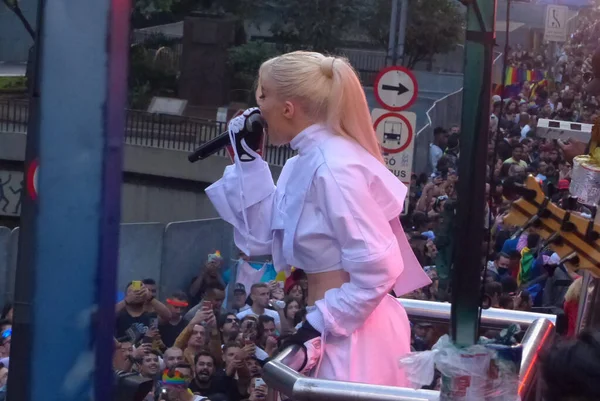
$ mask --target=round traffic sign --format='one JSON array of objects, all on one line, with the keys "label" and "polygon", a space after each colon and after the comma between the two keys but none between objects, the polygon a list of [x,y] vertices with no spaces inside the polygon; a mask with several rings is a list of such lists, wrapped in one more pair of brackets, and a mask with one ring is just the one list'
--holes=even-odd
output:
[{"label": "round traffic sign", "polygon": [[413,139],[413,132],[412,127],[408,119],[404,116],[398,113],[387,113],[380,116],[374,123],[374,128],[383,151],[389,154],[393,154],[401,152],[407,148]]},{"label": "round traffic sign", "polygon": [[27,192],[32,199],[36,200],[38,196],[38,183],[39,161],[36,159],[32,161],[27,170],[26,179],[26,186]]},{"label": "round traffic sign", "polygon": [[374,85],[374,95],[379,104],[384,108],[391,111],[401,111],[406,109],[413,105],[417,98],[418,90],[418,83],[416,78],[412,72],[406,68],[401,66],[392,66],[381,70],[376,79]]}]

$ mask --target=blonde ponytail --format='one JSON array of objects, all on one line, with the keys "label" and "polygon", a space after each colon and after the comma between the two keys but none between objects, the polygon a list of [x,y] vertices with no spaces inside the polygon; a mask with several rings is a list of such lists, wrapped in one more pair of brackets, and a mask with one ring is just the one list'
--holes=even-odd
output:
[{"label": "blonde ponytail", "polygon": [[372,123],[369,109],[364,92],[357,74],[345,58],[327,57],[319,53],[299,51],[282,55],[266,61],[260,68],[260,76],[267,76],[274,82],[278,95],[290,99],[297,99],[308,114],[318,122],[323,123],[335,133],[353,139],[378,160],[383,163],[383,159],[380,148]]}]

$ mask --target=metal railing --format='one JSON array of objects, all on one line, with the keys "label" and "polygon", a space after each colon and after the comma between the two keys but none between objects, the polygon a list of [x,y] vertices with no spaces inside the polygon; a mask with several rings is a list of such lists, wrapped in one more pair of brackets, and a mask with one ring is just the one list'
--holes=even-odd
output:
[{"label": "metal railing", "polygon": [[[481,320],[480,327],[483,329],[490,329],[494,330],[503,329],[512,323],[519,324],[523,329],[527,329],[533,322],[539,319],[547,319],[553,326],[556,322],[556,315],[494,308],[490,308],[481,311]],[[449,323],[451,312],[451,304],[447,303],[398,298],[398,300],[403,306],[406,311],[409,318],[413,323],[421,322],[436,323]]]},{"label": "metal railing", "polygon": [[522,401],[536,401],[541,400],[541,396],[540,381],[538,365],[540,352],[553,340],[554,330],[554,324],[547,319],[536,319],[529,327],[522,342],[523,346],[523,350],[520,368],[518,393]]},{"label": "metal railing", "polygon": [[[264,366],[263,376],[270,389],[268,401],[278,401],[281,393],[295,401],[318,401],[322,400],[335,401],[392,401],[426,401],[439,400],[440,395],[439,391],[409,389],[399,387],[383,386],[309,378],[297,372],[304,360],[303,350],[298,346],[291,346],[284,350]],[[520,368],[518,394],[523,401],[540,401],[538,358],[540,352],[553,338],[554,329],[553,316],[526,312],[487,310],[482,312],[482,326],[489,323],[490,327],[505,327],[511,323],[519,323],[528,326],[523,342],[523,353]],[[415,318],[437,322],[449,323],[450,312],[443,308],[427,308],[436,302],[420,301],[399,299],[413,322]]]},{"label": "metal railing", "polygon": [[278,391],[295,401],[302,401],[306,400],[317,401],[321,400],[336,401],[430,401],[439,400],[439,392],[427,390],[415,390],[407,388],[372,385],[368,384],[317,379],[306,377],[296,371],[301,365],[304,351],[298,346],[291,346],[284,350],[263,367],[263,378],[271,390],[268,399],[270,401],[278,401]]},{"label": "metal railing", "polygon": [[[144,111],[128,109],[126,115],[125,140],[127,144],[160,148],[190,152],[202,144],[216,137],[227,129],[227,125],[217,121],[172,115],[151,113]],[[27,101],[0,101],[0,132],[17,133],[26,133],[29,114],[29,105]],[[288,146],[278,147],[267,143],[265,151],[264,158],[269,164],[281,166],[296,153]],[[225,157],[225,149],[217,154]]]},{"label": "metal railing", "polygon": [[0,101],[0,133],[4,132],[17,133],[27,133],[27,124],[29,116],[29,105],[28,101],[22,100],[13,100],[9,101]]}]

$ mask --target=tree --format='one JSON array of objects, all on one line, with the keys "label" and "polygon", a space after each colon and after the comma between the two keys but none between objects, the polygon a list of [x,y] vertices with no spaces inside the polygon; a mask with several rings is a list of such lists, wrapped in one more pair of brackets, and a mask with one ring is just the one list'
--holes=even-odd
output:
[{"label": "tree", "polygon": [[253,41],[242,45],[234,47],[229,50],[229,63],[231,68],[234,72],[233,81],[233,87],[236,91],[240,91],[247,94],[248,103],[252,104],[254,86],[261,64],[268,59],[278,55],[276,48],[272,44],[264,43],[260,41]]},{"label": "tree", "polygon": [[133,4],[133,12],[138,13],[148,18],[154,14],[164,12],[170,11],[172,7],[179,0],[136,0]]},{"label": "tree", "polygon": [[[408,0],[409,5],[408,12],[406,35],[404,65],[409,68],[413,68],[418,62],[426,60],[439,53],[446,53],[450,51],[459,43],[463,36],[464,24],[464,17],[459,4],[452,0]],[[389,26],[391,11],[391,0],[373,0],[372,5],[362,20],[362,24],[369,36],[388,50]]]},{"label": "tree", "polygon": [[33,28],[29,22],[24,15],[19,5],[19,0],[2,0],[6,7],[14,13],[21,22],[33,40],[35,37],[35,32]]},{"label": "tree", "polygon": [[359,0],[262,0],[261,9],[274,20],[271,29],[275,39],[278,43],[287,45],[292,49],[299,49],[306,48],[322,52],[333,52],[342,42],[344,36],[353,29],[357,27],[361,15],[365,9],[365,0]]},{"label": "tree", "polygon": [[[164,12],[170,11],[173,5],[179,2],[181,0],[135,0],[132,11],[132,15],[133,19],[137,15],[141,16],[147,19],[154,14]],[[23,13],[19,5],[19,0],[2,0],[8,9],[12,11],[21,22],[31,37],[31,38],[35,40],[35,31]]]}]

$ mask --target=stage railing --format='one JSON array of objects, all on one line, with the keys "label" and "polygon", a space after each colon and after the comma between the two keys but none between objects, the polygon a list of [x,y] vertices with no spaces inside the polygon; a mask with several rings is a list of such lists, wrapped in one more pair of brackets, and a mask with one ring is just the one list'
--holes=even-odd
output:
[{"label": "stage railing", "polygon": [[[531,323],[538,319],[547,319],[554,325],[556,322],[556,315],[494,308],[482,310],[480,327],[486,329],[503,329],[512,323],[516,323],[520,325],[522,329],[527,329]],[[446,303],[398,298],[398,301],[402,304],[406,311],[410,320],[414,323],[420,322],[437,323],[449,323],[450,317],[451,303]]]},{"label": "stage railing", "polygon": [[[263,376],[269,388],[268,401],[280,401],[280,393],[295,401],[340,401],[344,400],[353,401],[428,401],[439,400],[439,391],[417,390],[406,388],[374,385],[309,378],[297,372],[304,359],[303,350],[298,346],[293,346],[286,349],[266,364],[263,371]],[[528,328],[523,341],[523,355],[520,368],[519,395],[523,401],[535,401],[540,400],[538,373],[538,358],[540,350],[553,339],[555,316],[524,312],[488,309],[482,312],[482,325],[492,328],[504,328],[516,322]],[[438,308],[439,303],[400,299],[411,319],[423,321],[448,323],[450,317],[449,304],[447,314],[444,308]],[[427,316],[431,316],[431,320],[427,320]]]},{"label": "stage railing", "polygon": [[304,351],[298,346],[290,346],[266,364],[263,370],[263,377],[270,389],[268,401],[278,401],[280,392],[295,401],[317,401],[322,400],[335,401],[439,401],[439,391],[417,390],[399,387],[383,386],[309,378],[295,371],[302,365]]}]

